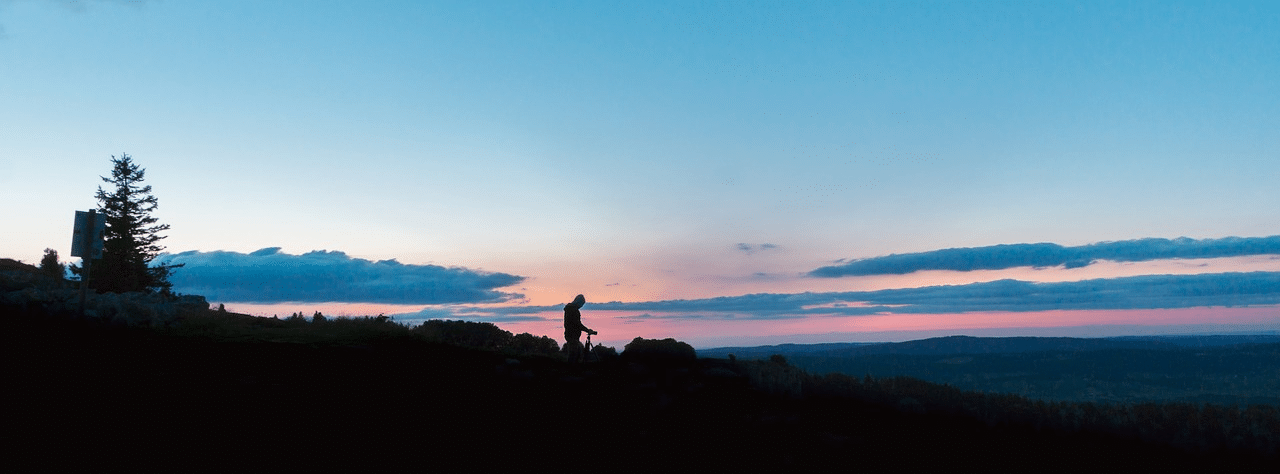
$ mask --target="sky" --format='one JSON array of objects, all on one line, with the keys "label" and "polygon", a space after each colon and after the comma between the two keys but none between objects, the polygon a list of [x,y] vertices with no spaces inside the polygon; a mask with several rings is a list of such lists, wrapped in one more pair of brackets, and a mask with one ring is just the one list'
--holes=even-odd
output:
[{"label": "sky", "polygon": [[1280,330],[1280,41],[1280,3],[1264,2],[500,2],[44,1],[0,0],[0,200],[0,256],[36,264],[47,247],[69,260],[74,211],[91,209],[113,158],[127,154],[146,171],[165,231],[163,263],[186,264],[173,276],[174,289],[247,314],[392,315],[406,323],[436,318],[493,322],[508,330],[562,338],[561,307],[579,293],[587,296],[582,318],[602,342],[620,347],[635,337],[674,338],[702,347],[800,342],[887,341],[946,335],[1098,336]]}]

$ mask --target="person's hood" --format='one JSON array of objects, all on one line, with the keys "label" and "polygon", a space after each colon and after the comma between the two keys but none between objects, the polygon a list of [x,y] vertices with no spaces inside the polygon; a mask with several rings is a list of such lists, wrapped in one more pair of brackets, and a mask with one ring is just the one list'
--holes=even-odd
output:
[{"label": "person's hood", "polygon": [[585,303],[585,298],[582,294],[578,294],[574,300],[566,305],[566,307],[581,308]]}]

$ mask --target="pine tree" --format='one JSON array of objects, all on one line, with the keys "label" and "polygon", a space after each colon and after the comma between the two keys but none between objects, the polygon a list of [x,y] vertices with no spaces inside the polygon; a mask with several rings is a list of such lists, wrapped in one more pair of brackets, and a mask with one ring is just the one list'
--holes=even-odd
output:
[{"label": "pine tree", "polygon": [[47,247],[40,263],[40,270],[52,277],[59,279],[65,279],[65,265],[59,261],[58,255],[56,250]]},{"label": "pine tree", "polygon": [[103,181],[114,185],[114,191],[109,193],[100,186],[96,194],[100,212],[106,216],[105,239],[102,258],[95,260],[90,277],[90,286],[101,292],[120,292],[141,291],[171,293],[171,283],[167,280],[173,269],[182,265],[151,267],[150,263],[165,249],[156,242],[164,238],[160,232],[170,229],[168,224],[157,224],[157,220],[152,214],[158,206],[157,198],[151,194],[151,186],[141,186],[146,171],[133,162],[129,155],[123,153],[119,159],[112,155],[113,166],[110,178],[102,177]]}]

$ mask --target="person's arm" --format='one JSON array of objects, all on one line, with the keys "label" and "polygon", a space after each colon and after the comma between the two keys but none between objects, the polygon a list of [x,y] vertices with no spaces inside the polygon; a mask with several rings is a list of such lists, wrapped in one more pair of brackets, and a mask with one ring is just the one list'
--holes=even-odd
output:
[{"label": "person's arm", "polygon": [[572,313],[566,312],[566,325],[571,325],[576,327],[565,329],[572,330],[584,331],[590,334],[595,335],[597,332],[588,328],[581,322],[581,315],[575,308]]},{"label": "person's arm", "polygon": [[582,324],[580,319],[576,322],[579,330],[583,331],[591,335],[593,335],[597,334],[597,332],[587,327],[583,324]]}]

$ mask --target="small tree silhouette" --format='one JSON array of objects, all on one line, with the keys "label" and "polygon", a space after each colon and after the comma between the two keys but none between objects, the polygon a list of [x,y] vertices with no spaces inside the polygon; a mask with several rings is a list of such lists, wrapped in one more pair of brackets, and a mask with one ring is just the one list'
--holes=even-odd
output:
[{"label": "small tree silhouette", "polygon": [[65,265],[58,260],[58,255],[56,250],[50,248],[46,248],[39,267],[42,272],[60,280],[65,278]]}]

